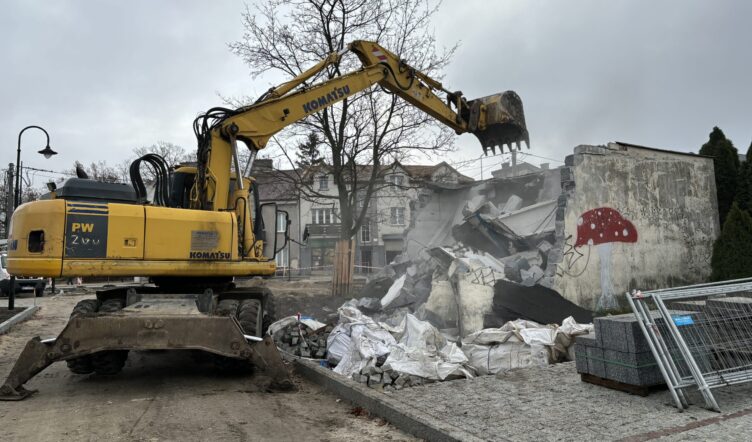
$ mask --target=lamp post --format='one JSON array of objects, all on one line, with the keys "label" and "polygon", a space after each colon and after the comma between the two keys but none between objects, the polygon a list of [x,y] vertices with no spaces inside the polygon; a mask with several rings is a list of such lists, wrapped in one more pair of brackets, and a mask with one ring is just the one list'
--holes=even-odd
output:
[{"label": "lamp post", "polygon": [[20,186],[22,182],[20,177],[21,169],[20,165],[21,145],[21,139],[23,134],[26,130],[34,128],[42,131],[46,137],[46,147],[38,152],[48,159],[52,156],[58,153],[50,148],[49,141],[50,140],[48,132],[42,127],[34,125],[31,125],[24,128],[19,132],[17,150],[16,175],[16,179],[14,199],[14,208],[21,204],[21,190]]},{"label": "lamp post", "polygon": [[[21,147],[21,139],[23,134],[26,130],[34,128],[42,131],[46,137],[46,145],[44,149],[37,151],[47,159],[58,153],[50,148],[49,141],[50,140],[48,132],[42,127],[34,125],[31,125],[24,128],[20,131],[18,136],[17,155],[14,200],[14,210],[21,204],[21,184],[22,182],[20,177],[21,171],[20,163]],[[15,275],[11,275],[9,283],[9,287],[8,310],[14,310],[15,298]]]}]

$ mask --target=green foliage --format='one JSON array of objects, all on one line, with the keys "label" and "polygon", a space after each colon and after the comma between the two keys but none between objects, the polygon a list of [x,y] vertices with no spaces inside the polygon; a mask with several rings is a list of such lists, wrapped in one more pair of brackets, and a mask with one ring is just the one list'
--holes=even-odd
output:
[{"label": "green foliage", "polygon": [[297,159],[295,163],[297,167],[302,168],[320,163],[322,160],[319,153],[319,147],[322,143],[317,133],[313,132],[310,132],[306,140],[298,145],[296,153]]},{"label": "green foliage", "polygon": [[717,193],[719,216],[721,224],[723,225],[733,202],[736,192],[739,175],[739,160],[737,150],[718,127],[714,127],[709,137],[709,141],[702,146],[699,152],[700,154],[713,157],[714,164]]},{"label": "green foliage", "polygon": [[752,232],[752,218],[747,212],[740,209],[738,205],[734,203],[731,208],[722,229],[721,234],[714,244],[713,253],[711,261],[712,273],[711,278],[715,281],[752,277]]},{"label": "green foliage", "polygon": [[737,188],[736,197],[736,201],[741,209],[749,212],[752,211],[752,143],[747,152],[745,161],[740,168]]}]

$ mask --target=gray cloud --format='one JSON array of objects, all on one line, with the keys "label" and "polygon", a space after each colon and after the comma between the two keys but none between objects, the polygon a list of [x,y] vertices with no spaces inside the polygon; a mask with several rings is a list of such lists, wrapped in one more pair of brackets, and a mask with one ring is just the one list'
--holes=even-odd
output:
[{"label": "gray cloud", "polygon": [[[752,141],[752,89],[750,85],[752,28],[748,25],[752,3],[741,1],[547,1],[499,2],[465,0],[445,2],[435,21],[435,32],[441,44],[462,43],[443,81],[451,88],[463,90],[470,99],[512,88],[522,96],[532,140],[532,154],[561,160],[577,144],[606,142],[616,140],[696,152],[713,126],[718,124],[743,153]],[[226,44],[241,37],[240,14],[244,7],[241,1],[210,2],[188,1],[17,1],[4,2],[0,19],[0,46],[4,60],[0,74],[0,165],[15,161],[16,133],[27,124],[41,124],[51,132],[53,147],[62,153],[50,162],[31,152],[42,146],[42,136],[31,132],[24,136],[24,158],[30,166],[59,170],[70,167],[74,160],[105,160],[113,164],[128,158],[133,148],[166,140],[194,149],[191,121],[198,112],[222,103],[220,96],[254,95],[268,87],[267,81],[252,81],[241,61],[227,51]],[[472,136],[459,136],[454,161],[477,157],[481,151]],[[477,162],[465,169],[470,175],[480,176]]]}]

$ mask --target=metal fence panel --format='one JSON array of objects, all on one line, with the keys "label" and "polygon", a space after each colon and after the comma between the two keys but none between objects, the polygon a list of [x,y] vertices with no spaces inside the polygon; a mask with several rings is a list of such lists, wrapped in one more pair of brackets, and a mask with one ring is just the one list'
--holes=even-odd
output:
[{"label": "metal fence panel", "polygon": [[752,381],[752,278],[719,283],[705,284],[644,292],[637,291],[626,296],[649,343],[654,356],[659,365],[678,409],[686,408],[687,403],[684,390],[696,387],[703,397],[707,408],[721,411],[710,389]]}]

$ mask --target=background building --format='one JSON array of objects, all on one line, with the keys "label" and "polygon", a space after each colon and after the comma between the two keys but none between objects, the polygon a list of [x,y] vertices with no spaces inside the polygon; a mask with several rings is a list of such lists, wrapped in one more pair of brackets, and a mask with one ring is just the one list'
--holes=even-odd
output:
[{"label": "background building", "polygon": [[[260,187],[260,203],[276,202],[280,209],[288,211],[291,219],[290,234],[291,240],[286,249],[277,256],[277,266],[290,268],[296,273],[309,273],[330,272],[334,257],[335,242],[340,238],[340,214],[336,188],[333,175],[323,165],[303,171],[273,169],[271,160],[256,160],[252,173]],[[358,233],[355,237],[355,263],[357,272],[367,273],[390,262],[403,251],[405,231],[412,225],[413,215],[430,192],[429,187],[433,184],[440,183],[448,185],[470,183],[472,179],[459,173],[445,162],[434,165],[404,165],[396,162],[385,167],[370,201],[366,216]],[[321,195],[320,198],[303,196],[294,182],[304,176],[312,190]],[[371,173],[371,166],[362,166],[359,171],[361,179],[367,180]],[[303,241],[306,228],[309,236]]]}]

